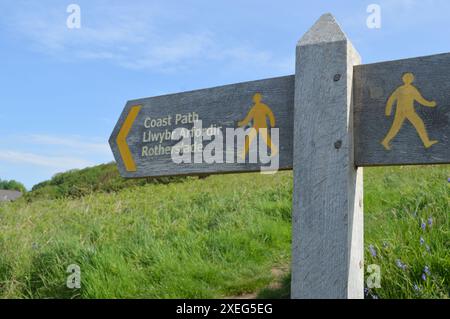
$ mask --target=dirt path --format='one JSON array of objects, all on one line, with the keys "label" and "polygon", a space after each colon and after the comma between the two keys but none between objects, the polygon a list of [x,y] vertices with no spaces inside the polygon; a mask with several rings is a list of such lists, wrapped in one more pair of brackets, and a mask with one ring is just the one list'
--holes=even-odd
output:
[{"label": "dirt path", "polygon": [[[289,271],[289,267],[286,265],[282,266],[278,266],[271,269],[271,273],[273,277],[273,279],[271,283],[266,287],[263,289],[274,291],[281,290],[283,285],[282,279],[287,275]],[[256,292],[243,294],[241,295],[237,295],[233,296],[225,297],[225,299],[255,299],[258,297],[259,291]]]}]

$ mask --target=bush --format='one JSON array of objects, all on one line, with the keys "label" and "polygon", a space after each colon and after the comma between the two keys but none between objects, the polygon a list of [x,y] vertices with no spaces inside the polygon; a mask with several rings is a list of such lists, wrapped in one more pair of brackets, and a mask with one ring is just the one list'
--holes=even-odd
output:
[{"label": "bush", "polygon": [[180,181],[182,177],[166,177],[135,179],[125,179],[121,177],[115,163],[108,163],[80,170],[71,170],[64,173],[56,174],[51,180],[40,183],[34,186],[31,191],[25,196],[26,200],[31,201],[37,199],[79,198],[97,192],[116,192],[125,188],[135,186],[142,186],[146,184],[161,183],[166,183]]},{"label": "bush", "polygon": [[12,190],[19,191],[22,193],[26,193],[26,189],[24,185],[21,183],[17,181],[13,180],[8,181],[4,180],[4,181],[0,179],[0,189],[3,190]]}]

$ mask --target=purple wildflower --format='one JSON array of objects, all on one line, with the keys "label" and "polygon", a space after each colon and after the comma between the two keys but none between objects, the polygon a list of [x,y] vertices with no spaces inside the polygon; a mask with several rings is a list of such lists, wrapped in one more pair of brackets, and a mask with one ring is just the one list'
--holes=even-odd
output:
[{"label": "purple wildflower", "polygon": [[425,273],[423,273],[421,277],[423,281],[426,281],[427,279],[427,277]]},{"label": "purple wildflower", "polygon": [[414,284],[413,288],[416,292],[420,292],[421,288],[416,284]]},{"label": "purple wildflower", "polygon": [[426,223],[424,222],[422,222],[421,225],[422,230],[425,231],[426,229]]},{"label": "purple wildflower", "polygon": [[431,274],[430,270],[428,266],[425,266],[423,271],[424,271],[425,274],[429,276],[431,275]]},{"label": "purple wildflower", "polygon": [[448,179],[448,183],[450,183],[450,176]]},{"label": "purple wildflower", "polygon": [[370,245],[369,247],[370,253],[372,256],[373,257],[377,257],[377,253],[376,250],[373,245]]},{"label": "purple wildflower", "polygon": [[422,245],[426,242],[425,241],[423,237],[420,237],[420,245]]},{"label": "purple wildflower", "polygon": [[397,259],[396,262],[397,267],[403,270],[406,270],[407,266],[405,264],[404,265],[400,259]]},{"label": "purple wildflower", "polygon": [[433,221],[432,217],[429,217],[428,220],[428,225],[431,227],[433,225]]}]

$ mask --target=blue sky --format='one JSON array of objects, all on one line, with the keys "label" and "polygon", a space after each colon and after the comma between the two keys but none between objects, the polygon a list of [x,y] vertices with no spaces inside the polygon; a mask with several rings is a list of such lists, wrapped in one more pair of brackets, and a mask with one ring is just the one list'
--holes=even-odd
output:
[{"label": "blue sky", "polygon": [[[321,14],[329,12],[334,14],[366,63],[440,53],[450,52],[450,37],[449,32],[450,0],[424,0],[334,1],[328,0],[296,1],[178,1],[50,0],[34,1],[2,0],[0,4],[0,178],[19,180],[29,187],[59,172],[74,168],[81,168],[113,160],[107,141],[126,100],[294,73],[294,55],[296,42],[309,28]],[[382,21],[381,29],[369,29],[366,24],[368,4],[380,4]],[[67,5],[77,3],[81,9],[81,29],[67,29]]]}]

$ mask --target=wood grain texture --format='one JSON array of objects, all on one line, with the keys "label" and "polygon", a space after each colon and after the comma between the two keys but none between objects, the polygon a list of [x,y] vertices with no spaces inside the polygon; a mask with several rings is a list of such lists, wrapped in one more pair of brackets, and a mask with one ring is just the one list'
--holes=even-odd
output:
[{"label": "wood grain texture", "polygon": [[[417,164],[441,164],[450,163],[450,53],[404,60],[356,66],[354,70],[354,87],[353,96],[355,108],[354,114],[355,162],[357,166],[371,166]],[[143,144],[141,140],[144,129],[142,119],[148,116],[155,118],[177,113],[198,112],[205,127],[214,124],[225,127],[236,127],[238,121],[243,119],[250,108],[253,94],[258,92],[263,94],[263,102],[269,105],[275,113],[280,134],[281,151],[280,156],[280,169],[291,169],[293,165],[292,159],[294,102],[294,75],[277,78],[248,82],[201,90],[136,100],[128,102],[111,136],[110,143],[122,176],[132,178],[150,176],[211,174],[216,173],[260,171],[260,164],[173,164],[169,156],[146,158],[139,156]],[[392,149],[388,151],[380,143],[386,135],[392,124],[396,110],[395,106],[391,117],[385,117],[386,103],[389,97],[402,83],[402,75],[409,71],[415,75],[414,85],[426,99],[437,101],[437,107],[431,108],[415,103],[416,113],[423,121],[430,139],[439,141],[429,149],[425,148],[415,129],[407,119],[397,136],[391,142]],[[131,107],[142,103],[143,108],[127,139],[129,146],[137,165],[137,172],[127,172],[117,148],[116,137]],[[319,33],[312,29],[302,40],[303,46],[342,41],[345,36],[340,30],[335,34]],[[319,23],[314,28],[333,29],[332,24]],[[303,81],[308,82],[311,78],[303,77]],[[315,116],[305,113],[304,117]],[[303,98],[315,98],[309,96]]]},{"label": "wood grain texture", "polygon": [[[110,138],[110,144],[121,175],[128,178],[134,178],[150,176],[189,175],[259,171],[261,167],[266,165],[245,163],[183,164],[177,164],[173,162],[170,155],[154,157],[143,157],[141,152],[144,145],[153,146],[158,143],[143,143],[143,133],[147,130],[144,126],[144,118],[162,118],[169,115],[173,117],[177,114],[187,114],[191,112],[196,112],[202,121],[204,128],[214,124],[223,127],[223,135],[226,128],[236,128],[238,122],[244,119],[253,104],[252,98],[255,93],[262,93],[262,102],[271,107],[276,119],[275,127],[279,128],[279,159],[280,169],[292,169],[292,145],[294,90],[294,76],[286,76],[277,78],[241,83],[212,88],[129,101],[126,106]],[[131,108],[136,105],[143,105],[126,140],[133,156],[137,168],[136,172],[130,172],[126,170],[115,140]],[[152,129],[152,132],[164,132],[166,128]],[[163,146],[174,146],[177,141],[170,141]],[[193,124],[180,126],[190,129]],[[176,127],[172,125],[167,129],[172,130]]]},{"label": "wood grain texture", "polygon": [[[356,165],[361,166],[413,164],[437,164],[450,163],[450,54],[442,54],[432,56],[357,66],[354,75],[355,130],[356,151],[355,156]],[[391,151],[386,150],[380,143],[386,136],[393,122],[396,109],[395,104],[391,117],[386,117],[385,112],[386,104],[389,97],[399,86],[403,85],[402,76],[410,71],[415,77],[413,84],[426,100],[435,100],[438,106],[434,108],[423,106],[416,102],[414,106],[416,113],[424,123],[430,139],[439,141],[438,143],[426,149],[413,125],[407,119],[398,134],[391,142]]]},{"label": "wood grain texture", "polygon": [[353,65],[360,63],[360,58],[332,16],[324,15],[298,43],[296,57],[295,101],[294,114],[294,153],[293,157],[294,179],[293,212],[292,283],[291,298],[363,298],[363,271],[362,267],[363,249],[362,182],[362,169],[356,169],[353,164],[353,124],[351,100]]}]

